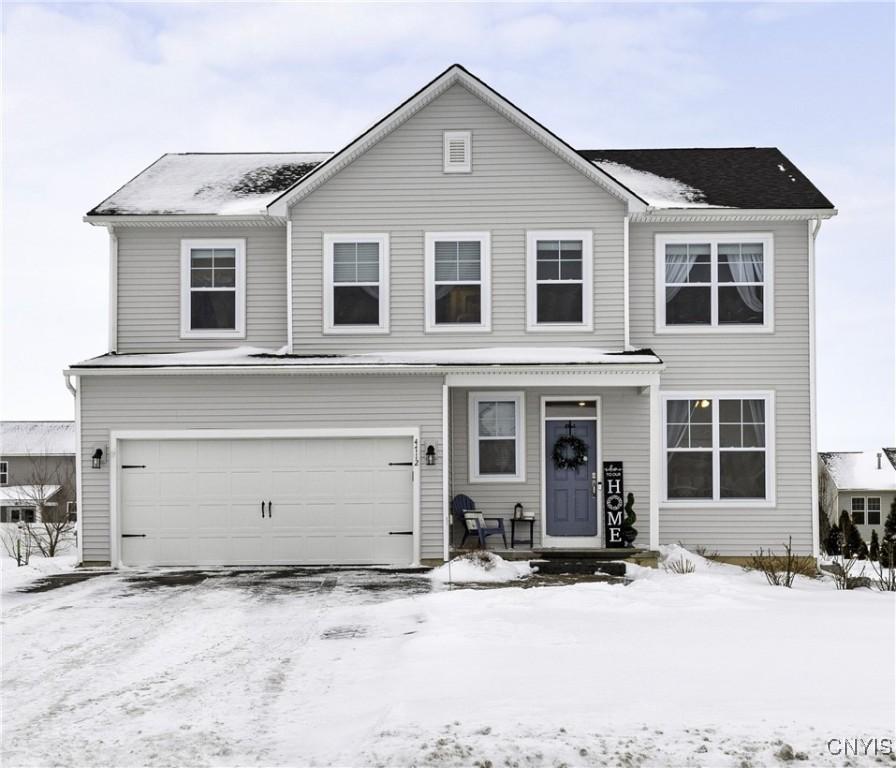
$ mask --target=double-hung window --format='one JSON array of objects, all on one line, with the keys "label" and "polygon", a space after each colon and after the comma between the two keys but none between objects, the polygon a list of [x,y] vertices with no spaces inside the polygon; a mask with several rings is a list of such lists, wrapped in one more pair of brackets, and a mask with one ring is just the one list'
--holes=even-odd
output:
[{"label": "double-hung window", "polygon": [[861,525],[879,525],[881,521],[881,497],[852,497],[851,502],[851,513],[853,525]]},{"label": "double-hung window", "polygon": [[389,333],[389,239],[387,234],[324,235],[324,332],[330,334]]},{"label": "double-hung window", "polygon": [[490,237],[488,233],[478,232],[429,232],[425,237],[426,281],[426,332],[459,331],[490,331]]},{"label": "double-hung window", "polygon": [[8,462],[4,461],[0,461],[0,486],[5,486],[8,482]]},{"label": "double-hung window", "polygon": [[527,231],[527,331],[588,331],[593,329],[592,271],[592,232],[588,230],[559,230],[555,231]]},{"label": "double-hung window", "polygon": [[192,239],[181,241],[181,336],[185,338],[243,338],[245,334],[246,246],[244,239]]},{"label": "double-hung window", "polygon": [[683,395],[664,395],[665,431],[664,440],[666,492],[665,497],[668,502],[695,501],[730,503],[753,501],[774,502],[773,397],[771,393],[748,393],[714,394]]},{"label": "double-hung window", "polygon": [[773,331],[773,235],[761,233],[656,235],[656,312],[658,332],[754,331]]},{"label": "double-hung window", "polygon": [[524,395],[519,392],[483,392],[469,394],[469,481],[474,482],[494,481],[519,482],[525,481],[524,452]]}]

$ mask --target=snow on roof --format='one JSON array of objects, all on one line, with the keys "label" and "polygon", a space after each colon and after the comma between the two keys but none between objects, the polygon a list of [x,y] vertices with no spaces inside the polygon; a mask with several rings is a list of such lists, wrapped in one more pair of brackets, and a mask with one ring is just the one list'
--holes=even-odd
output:
[{"label": "snow on roof", "polygon": [[[837,488],[841,490],[864,490],[885,491],[896,490],[896,467],[889,461],[888,450],[879,448],[854,452],[827,452],[819,454]],[[880,469],[878,469],[878,457],[880,457]]]},{"label": "snow on roof", "polygon": [[706,195],[700,190],[692,187],[677,179],[661,176],[612,161],[591,161],[596,165],[640,197],[649,205],[658,208],[696,208],[715,207],[706,202]]},{"label": "snow on roof", "polygon": [[331,153],[198,153],[166,154],[93,209],[87,215],[156,215],[179,214],[250,215],[265,214],[267,205],[283,191],[329,157]]},{"label": "snow on roof", "polygon": [[75,454],[76,450],[75,422],[67,421],[2,421],[0,425],[0,454],[5,455],[39,455],[43,454],[56,455]]},{"label": "snow on roof", "polygon": [[611,351],[584,347],[505,347],[435,350],[406,350],[387,352],[340,355],[286,355],[284,349],[274,350],[251,347],[238,347],[231,349],[159,354],[134,354],[106,355],[77,363],[74,368],[238,366],[438,366],[543,365],[588,365],[661,364],[661,360],[649,350],[634,352]]},{"label": "snow on roof", "polygon": [[59,491],[61,487],[60,485],[19,485],[17,486],[6,486],[0,487],[0,504],[35,504],[49,499]]}]

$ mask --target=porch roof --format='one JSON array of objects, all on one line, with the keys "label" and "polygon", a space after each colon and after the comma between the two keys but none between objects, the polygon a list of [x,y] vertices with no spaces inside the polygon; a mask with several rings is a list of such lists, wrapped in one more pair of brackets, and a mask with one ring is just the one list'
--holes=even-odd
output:
[{"label": "porch roof", "polygon": [[0,502],[3,506],[19,504],[25,506],[29,505],[33,506],[37,504],[42,500],[48,499],[55,495],[60,489],[61,485],[16,485],[14,486],[6,486],[0,487]]},{"label": "porch roof", "polygon": [[649,349],[633,351],[608,350],[591,347],[531,347],[527,346],[456,349],[421,349],[352,354],[286,354],[284,349],[275,350],[244,346],[231,349],[155,354],[107,354],[73,364],[70,373],[85,373],[92,370],[151,369],[292,369],[323,372],[339,369],[373,370],[468,369],[511,367],[515,369],[547,366],[585,368],[603,367],[618,370],[631,368],[661,370],[664,362]]}]

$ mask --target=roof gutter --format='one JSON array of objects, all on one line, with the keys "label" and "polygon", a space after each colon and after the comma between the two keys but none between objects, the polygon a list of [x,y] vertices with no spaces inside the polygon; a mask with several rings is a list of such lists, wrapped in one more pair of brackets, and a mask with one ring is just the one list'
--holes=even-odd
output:
[{"label": "roof gutter", "polygon": [[839,213],[836,208],[812,209],[783,209],[777,208],[757,209],[735,208],[662,208],[650,207],[645,211],[632,213],[631,220],[638,223],[651,222],[700,221],[774,221],[821,220],[831,218]]},{"label": "roof gutter", "polygon": [[109,281],[108,285],[109,295],[109,341],[108,346],[109,352],[117,352],[118,326],[118,238],[112,224],[107,224],[109,239]]},{"label": "roof gutter", "polygon": [[191,225],[196,226],[272,226],[285,224],[286,219],[265,214],[237,215],[203,214],[181,213],[180,214],[114,215],[84,215],[81,220],[95,226],[107,226],[111,225],[140,227],[179,226]]}]

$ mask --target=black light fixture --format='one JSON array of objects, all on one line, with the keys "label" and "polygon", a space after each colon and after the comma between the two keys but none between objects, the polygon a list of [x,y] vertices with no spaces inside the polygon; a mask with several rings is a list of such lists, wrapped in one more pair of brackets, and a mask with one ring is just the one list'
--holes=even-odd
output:
[{"label": "black light fixture", "polygon": [[427,448],[425,454],[425,459],[426,465],[431,466],[435,465],[436,461],[436,451],[434,446],[431,443]]},{"label": "black light fixture", "polygon": [[92,468],[97,469],[101,468],[103,453],[102,449],[97,448],[92,456]]}]

